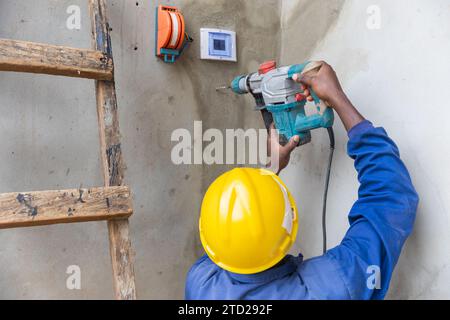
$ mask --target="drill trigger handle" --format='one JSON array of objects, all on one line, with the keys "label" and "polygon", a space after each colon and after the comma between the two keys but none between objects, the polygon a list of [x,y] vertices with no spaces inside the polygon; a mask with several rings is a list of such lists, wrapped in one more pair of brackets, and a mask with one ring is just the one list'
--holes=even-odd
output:
[{"label": "drill trigger handle", "polygon": [[[328,107],[325,102],[320,99],[317,95],[312,88],[309,88],[311,95],[318,110],[318,113],[307,117],[304,113],[298,116],[296,120],[295,125],[296,130],[300,132],[304,132],[312,130],[318,128],[328,128],[332,126],[334,122],[334,114],[331,108]],[[297,74],[304,75],[308,73],[317,73],[320,69],[322,67],[322,63],[317,61],[313,61],[311,62],[306,62],[302,64],[294,65],[289,69],[289,75],[292,79],[292,75]]]}]

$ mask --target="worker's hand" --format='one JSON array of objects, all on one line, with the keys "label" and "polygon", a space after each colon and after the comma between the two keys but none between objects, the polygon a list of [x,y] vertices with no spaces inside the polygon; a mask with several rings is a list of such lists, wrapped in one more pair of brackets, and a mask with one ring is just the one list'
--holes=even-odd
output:
[{"label": "worker's hand", "polygon": [[307,97],[308,101],[313,101],[309,88],[312,88],[316,95],[330,107],[334,107],[338,105],[340,101],[345,95],[335,72],[331,66],[324,61],[320,61],[321,66],[318,71],[313,70],[302,75],[300,74],[296,74],[292,77],[294,81],[298,82],[302,84],[302,89]]},{"label": "worker's hand", "polygon": [[297,136],[292,137],[288,143],[284,146],[280,145],[278,132],[273,123],[272,122],[270,129],[270,133],[268,139],[268,154],[270,158],[270,162],[269,166],[278,174],[289,164],[291,152],[297,147],[301,137]]},{"label": "worker's hand", "polygon": [[356,125],[364,120],[364,118],[353,105],[343,91],[336,74],[332,67],[325,62],[321,61],[321,65],[320,69],[314,69],[302,75],[297,74],[292,77],[293,80],[302,84],[302,88],[309,101],[314,101],[309,88],[312,88],[316,95],[330,107],[336,110],[344,125],[347,131],[349,131]]}]

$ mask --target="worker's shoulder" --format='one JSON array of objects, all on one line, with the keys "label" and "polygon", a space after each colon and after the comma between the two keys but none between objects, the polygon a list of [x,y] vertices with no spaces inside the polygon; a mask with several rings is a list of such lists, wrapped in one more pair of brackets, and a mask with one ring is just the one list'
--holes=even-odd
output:
[{"label": "worker's shoulder", "polygon": [[198,277],[203,277],[207,276],[208,277],[211,273],[212,272],[216,272],[219,268],[206,254],[205,255],[198,259],[190,269],[187,276],[188,280],[194,280],[200,278]]},{"label": "worker's shoulder", "polygon": [[336,259],[330,250],[324,255],[308,259],[302,262],[298,267],[297,272],[301,277],[303,282],[308,288],[310,294],[318,299],[348,299],[350,298],[347,286],[342,276],[342,267]]},{"label": "worker's shoulder", "polygon": [[211,265],[215,265],[213,261],[209,258],[207,254],[205,254],[197,260],[192,267],[191,270],[194,268],[202,266]]}]

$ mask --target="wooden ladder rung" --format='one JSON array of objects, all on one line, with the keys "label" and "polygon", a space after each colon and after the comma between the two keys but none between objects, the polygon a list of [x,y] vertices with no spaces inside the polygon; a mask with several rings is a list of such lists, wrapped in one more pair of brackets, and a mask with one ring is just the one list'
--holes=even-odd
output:
[{"label": "wooden ladder rung", "polygon": [[20,193],[10,193],[0,194],[0,229],[68,223],[107,220],[129,217],[132,213],[132,201],[129,188],[125,186],[118,187],[105,187],[86,189],[75,189],[52,191],[44,191]]},{"label": "wooden ladder rung", "polygon": [[93,50],[72,48],[68,47],[5,39],[0,39],[0,71],[9,71],[33,73],[54,75],[101,80],[113,80],[113,63],[112,59],[102,52]]}]

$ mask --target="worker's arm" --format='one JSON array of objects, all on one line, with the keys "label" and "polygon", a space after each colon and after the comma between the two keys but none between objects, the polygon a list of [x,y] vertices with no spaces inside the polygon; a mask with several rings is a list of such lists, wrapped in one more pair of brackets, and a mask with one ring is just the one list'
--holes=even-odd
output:
[{"label": "worker's arm", "polygon": [[[340,279],[344,283],[349,295],[352,299],[376,299],[383,298],[387,291],[393,270],[397,262],[403,245],[412,230],[418,202],[418,196],[412,184],[408,171],[400,158],[398,148],[382,128],[375,128],[359,114],[344,94],[334,73],[326,63],[319,72],[317,77],[308,77],[298,79],[304,84],[312,87],[320,98],[327,101],[338,113],[349,133],[348,152],[349,156],[354,159],[360,185],[357,199],[350,212],[349,217],[350,227],[341,244],[313,262],[311,264],[329,263],[334,267],[330,269],[339,274]],[[333,274],[328,275],[332,278]]]},{"label": "worker's arm", "polygon": [[418,197],[414,188],[407,170],[400,158],[398,148],[382,128],[374,128],[370,122],[364,120],[349,131],[348,155],[354,159],[360,185],[358,193],[358,199],[353,206],[349,215],[350,227],[340,246],[330,250],[327,254],[338,267],[338,271],[346,284],[352,299],[366,299],[383,298],[388,289],[392,273],[400,255],[403,245],[413,228],[418,201]]}]

